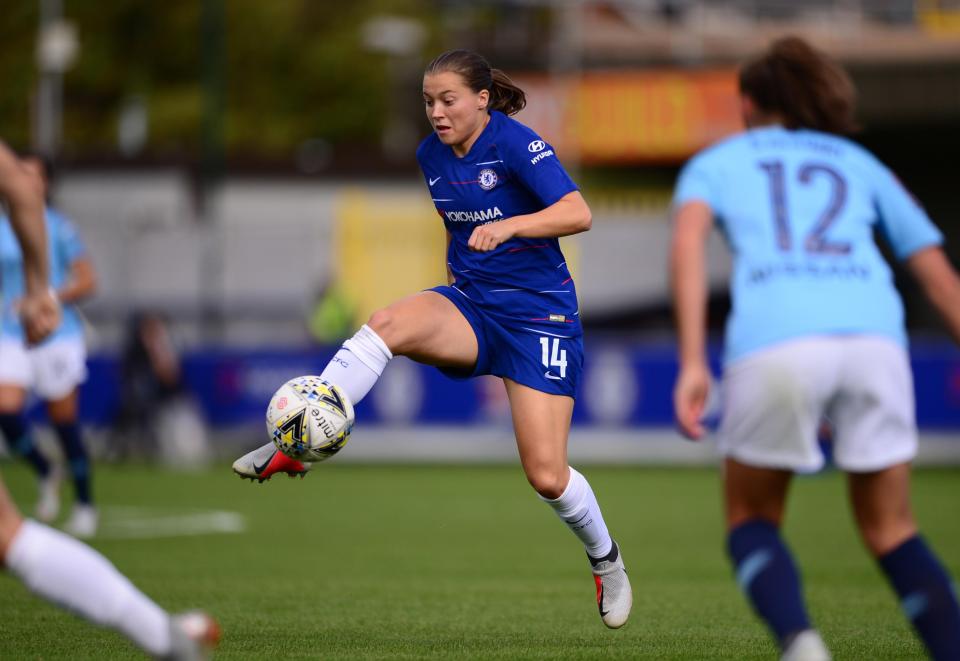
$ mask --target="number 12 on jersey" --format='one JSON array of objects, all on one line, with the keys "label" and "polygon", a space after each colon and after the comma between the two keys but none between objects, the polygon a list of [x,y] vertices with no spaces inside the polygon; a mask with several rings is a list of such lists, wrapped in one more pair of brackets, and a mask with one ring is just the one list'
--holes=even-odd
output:
[{"label": "number 12 on jersey", "polygon": [[567,360],[567,351],[564,349],[560,349],[560,342],[559,338],[552,338],[552,349],[551,346],[551,338],[541,336],[540,341],[542,353],[542,364],[548,368],[546,375],[549,378],[558,378],[549,374],[549,367],[555,367],[559,368],[559,378],[565,378],[566,374]]}]

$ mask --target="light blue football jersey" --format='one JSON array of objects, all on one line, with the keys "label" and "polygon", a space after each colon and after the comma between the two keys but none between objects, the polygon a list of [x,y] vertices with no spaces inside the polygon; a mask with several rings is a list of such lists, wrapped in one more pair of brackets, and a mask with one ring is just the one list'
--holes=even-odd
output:
[{"label": "light blue football jersey", "polygon": [[865,149],[845,138],[810,130],[790,130],[777,126],[754,129],[730,138],[697,154],[682,170],[674,196],[674,208],[696,199],[709,205],[733,255],[733,269],[731,286],[732,310],[726,327],[725,360],[728,364],[753,351],[794,337],[818,334],[870,334],[886,336],[906,345],[903,304],[894,286],[892,273],[874,241],[875,227],[884,234],[897,258],[903,260],[919,249],[941,243],[942,235],[889,169]]},{"label": "light blue football jersey", "polygon": [[[22,253],[8,218],[4,215],[0,220],[0,297],[2,301],[2,326],[0,330],[3,336],[24,339],[24,332],[14,305],[24,294],[23,262]],[[45,212],[47,239],[49,250],[50,284],[56,290],[68,280],[72,263],[86,254],[86,249],[75,228],[66,218],[48,207]],[[75,306],[63,305],[61,324],[48,340],[82,335],[82,324]]]},{"label": "light blue football jersey", "polygon": [[434,204],[451,237],[448,253],[448,263],[455,278],[454,287],[489,314],[507,323],[522,324],[570,336],[582,334],[575,287],[557,238],[512,238],[490,252],[474,252],[467,245],[475,226],[536,212],[553,204],[577,188],[559,161],[553,149],[528,127],[498,111],[492,111],[488,123],[467,154],[461,159],[433,133],[423,140],[417,151],[417,157]]}]

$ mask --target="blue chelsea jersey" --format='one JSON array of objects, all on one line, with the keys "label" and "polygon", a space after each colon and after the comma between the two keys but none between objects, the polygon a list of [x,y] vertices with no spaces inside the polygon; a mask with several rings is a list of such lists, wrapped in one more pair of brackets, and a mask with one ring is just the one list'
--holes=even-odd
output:
[{"label": "blue chelsea jersey", "polygon": [[[4,336],[24,340],[24,334],[15,305],[24,293],[23,263],[22,252],[8,218],[0,216],[0,297],[2,301],[2,315],[0,332]],[[62,215],[47,207],[45,215],[50,275],[49,280],[52,287],[57,290],[68,280],[73,262],[86,255],[86,250],[74,226]],[[81,336],[83,331],[81,320],[75,306],[63,305],[61,325],[45,341],[62,338]]]},{"label": "blue chelsea jersey", "polygon": [[885,235],[898,259],[905,259],[918,250],[941,242],[942,236],[921,207],[883,164],[858,144],[838,136],[810,130],[790,130],[777,126],[754,129],[733,137],[698,154],[683,168],[674,197],[675,207],[695,199],[708,204],[733,254],[732,311],[727,323],[725,358],[728,363],[760,348],[795,337],[818,334],[875,334],[906,344],[902,302],[893,284],[893,277],[873,238],[875,228]]},{"label": "blue chelsea jersey", "polygon": [[581,334],[576,290],[557,238],[512,238],[488,253],[472,251],[467,244],[475,227],[515,216],[537,212],[553,204],[577,188],[558,160],[554,150],[529,128],[498,111],[492,111],[488,123],[468,153],[461,159],[433,133],[417,149],[417,157],[434,204],[451,237],[447,258],[455,281],[453,286],[487,313],[506,322],[518,322],[544,329],[564,329],[565,336]]}]

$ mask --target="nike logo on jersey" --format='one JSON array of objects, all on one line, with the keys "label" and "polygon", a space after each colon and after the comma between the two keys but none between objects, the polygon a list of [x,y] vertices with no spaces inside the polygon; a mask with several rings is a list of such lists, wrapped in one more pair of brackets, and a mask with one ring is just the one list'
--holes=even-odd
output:
[{"label": "nike logo on jersey", "polygon": [[435,183],[441,179],[441,177],[437,177],[435,178],[430,178],[429,181],[429,185],[430,187],[434,186]]},{"label": "nike logo on jersey", "polygon": [[545,371],[544,376],[549,379],[554,380],[562,380],[562,377],[553,375],[548,371]]}]

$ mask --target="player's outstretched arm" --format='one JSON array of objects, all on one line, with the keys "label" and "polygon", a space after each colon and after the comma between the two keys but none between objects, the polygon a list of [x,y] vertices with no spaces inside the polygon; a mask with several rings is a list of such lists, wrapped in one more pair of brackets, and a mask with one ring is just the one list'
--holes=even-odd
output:
[{"label": "player's outstretched arm", "polygon": [[906,261],[908,268],[921,285],[925,295],[939,313],[954,341],[960,344],[960,278],[942,249],[936,245],[919,250],[911,255]]},{"label": "player's outstretched arm", "polygon": [[44,216],[44,205],[41,182],[37,177],[22,167],[16,155],[0,142],[0,196],[7,202],[11,225],[20,243],[23,259],[25,294],[20,304],[20,311],[28,341],[32,343],[39,342],[57,327],[59,320],[59,305],[48,289],[48,265]]},{"label": "player's outstretched arm", "polygon": [[535,213],[515,216],[499,222],[476,226],[467,245],[473,250],[483,252],[492,250],[511,238],[517,237],[532,238],[555,238],[588,231],[592,224],[592,214],[586,202],[579,191],[572,191],[553,204]]},{"label": "player's outstretched arm", "polygon": [[705,246],[712,226],[712,212],[705,203],[694,201],[683,204],[674,216],[670,265],[671,287],[675,310],[679,349],[680,372],[674,390],[675,415],[681,432],[691,439],[699,439],[705,431],[702,421],[710,386],[710,371],[707,363],[705,344],[707,295]]}]

